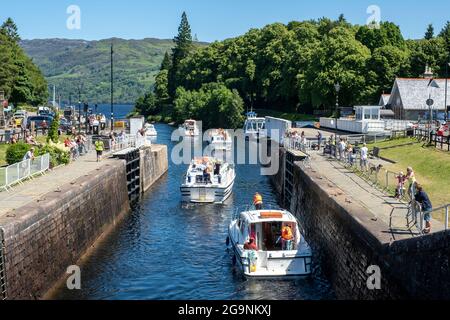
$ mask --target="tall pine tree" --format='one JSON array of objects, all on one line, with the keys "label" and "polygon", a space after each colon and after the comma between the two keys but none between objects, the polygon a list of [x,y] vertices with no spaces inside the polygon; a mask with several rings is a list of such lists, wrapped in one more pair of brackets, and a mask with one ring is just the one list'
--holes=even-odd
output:
[{"label": "tall pine tree", "polygon": [[17,26],[14,21],[10,18],[8,18],[2,25],[0,29],[0,31],[10,38],[12,40],[15,42],[16,42],[20,41],[20,37],[18,33],[18,29]]},{"label": "tall pine tree", "polygon": [[446,49],[446,53],[447,59],[448,61],[450,58],[450,21],[447,21],[446,25],[445,26],[440,33],[439,36],[443,38],[445,42]]},{"label": "tall pine tree", "polygon": [[170,56],[168,52],[166,52],[163,59],[160,69],[161,71],[164,70],[170,70],[171,66],[171,61]]},{"label": "tall pine tree", "polygon": [[425,34],[425,38],[426,40],[430,40],[434,38],[434,28],[432,24],[429,24],[427,28],[427,30]]},{"label": "tall pine tree", "polygon": [[191,30],[186,13],[183,12],[180,25],[178,29],[178,35],[174,38],[175,46],[172,50],[172,65],[169,71],[168,76],[168,87],[169,95],[173,102],[178,84],[177,74],[181,60],[187,57],[192,48],[193,44]]}]

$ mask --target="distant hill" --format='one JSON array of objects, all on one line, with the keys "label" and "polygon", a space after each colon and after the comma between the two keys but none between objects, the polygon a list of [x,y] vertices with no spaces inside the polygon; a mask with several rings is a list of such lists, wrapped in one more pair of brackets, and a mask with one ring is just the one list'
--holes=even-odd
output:
[{"label": "distant hill", "polygon": [[115,103],[134,103],[136,99],[145,92],[151,89],[154,83],[154,77],[158,71],[165,52],[171,49],[173,45],[172,40],[147,39],[139,40],[127,40],[115,38],[96,41],[57,39],[48,39],[26,40],[21,41],[21,45],[25,51],[41,69],[45,76],[50,87],[57,86],[57,94],[61,94],[62,101],[69,102],[69,96],[74,104],[78,99],[78,87],[80,80],[83,84],[82,99],[92,103],[106,103],[110,101],[110,45],[113,40],[115,52],[114,60],[115,86]]}]

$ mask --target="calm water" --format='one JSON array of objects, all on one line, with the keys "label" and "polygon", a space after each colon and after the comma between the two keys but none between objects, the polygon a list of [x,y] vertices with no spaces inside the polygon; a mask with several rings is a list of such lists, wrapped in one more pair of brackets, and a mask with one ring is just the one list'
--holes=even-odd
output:
[{"label": "calm water", "polygon": [[[121,119],[126,118],[127,115],[131,112],[134,107],[134,105],[115,104],[114,107],[114,117],[117,119]],[[99,104],[97,108],[97,113],[99,113],[104,114],[109,120],[111,113],[111,108],[110,104]],[[91,108],[93,112],[95,112],[95,108],[93,104],[89,106]],[[78,109],[78,104],[77,107]]]},{"label": "calm water", "polygon": [[[265,202],[276,206],[276,197],[267,177],[261,176],[259,165],[238,165],[236,182],[233,195],[224,205],[181,205],[180,200],[179,184],[187,166],[183,165],[179,166],[169,163],[169,172],[144,196],[138,209],[134,210],[108,239],[90,258],[82,268],[82,290],[71,292],[62,288],[56,297],[62,299],[202,299],[210,300],[229,299],[333,299],[328,281],[321,277],[319,265],[314,267],[315,272],[312,277],[298,280],[278,281],[245,280],[239,272],[233,268],[231,256],[225,245],[228,225],[234,208],[249,204],[256,189],[263,194]],[[169,140],[173,128],[166,125],[156,125],[158,132],[158,143],[169,145],[169,154],[174,144]]]}]

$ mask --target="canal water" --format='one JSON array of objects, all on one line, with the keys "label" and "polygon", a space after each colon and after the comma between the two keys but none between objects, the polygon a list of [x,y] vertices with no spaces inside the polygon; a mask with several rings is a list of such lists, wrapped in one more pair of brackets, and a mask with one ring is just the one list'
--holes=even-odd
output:
[{"label": "canal water", "polygon": [[175,144],[170,140],[173,127],[157,123],[158,143],[169,145],[169,172],[144,195],[138,208],[134,210],[104,243],[95,251],[81,268],[81,290],[73,291],[61,288],[56,295],[57,299],[133,299],[184,300],[199,299],[203,300],[240,299],[294,299],[301,300],[334,299],[328,280],[321,276],[320,266],[314,265],[314,274],[309,278],[285,281],[246,280],[232,264],[231,251],[226,248],[227,228],[234,210],[251,202],[254,192],[258,191],[263,195],[265,204],[277,206],[277,199],[267,177],[260,175],[260,167],[256,165],[236,165],[237,176],[232,197],[223,205],[201,205],[181,204],[179,187],[186,170],[187,165],[174,165],[170,160],[170,153]]}]

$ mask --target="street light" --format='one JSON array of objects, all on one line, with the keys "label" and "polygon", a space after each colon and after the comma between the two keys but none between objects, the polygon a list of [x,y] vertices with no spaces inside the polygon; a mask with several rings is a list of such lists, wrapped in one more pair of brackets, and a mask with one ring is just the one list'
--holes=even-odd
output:
[{"label": "street light", "polygon": [[446,124],[448,120],[448,112],[447,105],[448,81],[448,68],[450,64],[450,63],[446,62],[446,66],[445,83],[445,97],[444,114]]},{"label": "street light", "polygon": [[336,116],[335,123],[336,132],[335,137],[335,145],[337,145],[338,123],[337,125],[338,120],[339,106],[339,94],[341,87],[338,81],[334,86],[336,93],[336,103],[335,118]]},{"label": "street light", "polygon": [[432,98],[431,94],[431,90],[434,88],[440,88],[437,82],[433,79],[431,79],[428,85],[428,88],[430,88],[429,99],[427,99],[426,104],[428,105],[430,114],[429,119],[429,130],[428,134],[431,142],[431,126],[433,119],[433,114],[432,107],[434,103],[434,101]]},{"label": "street light", "polygon": [[81,97],[81,92],[83,88],[83,83],[80,82],[77,87],[78,91],[78,112],[79,110],[78,117],[78,132],[80,135],[81,131]]}]

